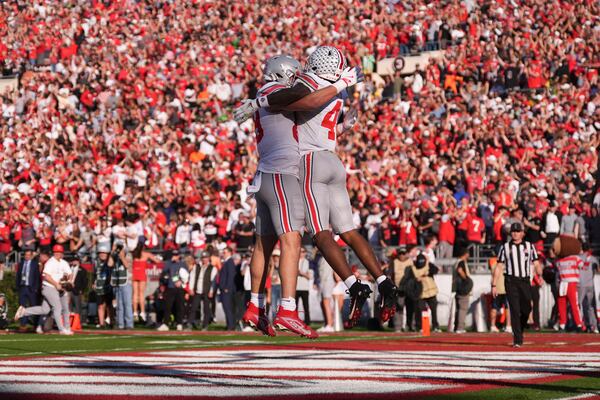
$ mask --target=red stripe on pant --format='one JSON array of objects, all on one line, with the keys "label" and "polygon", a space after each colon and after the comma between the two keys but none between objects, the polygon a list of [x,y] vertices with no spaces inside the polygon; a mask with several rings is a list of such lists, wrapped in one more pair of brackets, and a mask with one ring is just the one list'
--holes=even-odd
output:
[{"label": "red stripe on pant", "polygon": [[291,223],[289,221],[289,213],[287,204],[285,196],[283,191],[283,187],[280,174],[275,174],[274,176],[275,180],[275,184],[276,194],[278,198],[281,205],[281,209],[282,215],[284,232],[287,233],[292,231],[291,227]]},{"label": "red stripe on pant", "polygon": [[559,323],[562,328],[567,322],[567,300],[569,301],[574,321],[576,325],[580,327],[582,324],[581,318],[579,310],[578,299],[578,283],[574,282],[569,282],[566,296],[559,296],[558,299]]},{"label": "red stripe on pant", "polygon": [[309,218],[314,230],[314,234],[315,234],[323,230],[320,224],[316,208],[316,203],[312,194],[311,182],[312,178],[311,162],[312,158],[312,153],[308,153],[305,157],[305,178],[304,185],[305,193],[309,207]]}]

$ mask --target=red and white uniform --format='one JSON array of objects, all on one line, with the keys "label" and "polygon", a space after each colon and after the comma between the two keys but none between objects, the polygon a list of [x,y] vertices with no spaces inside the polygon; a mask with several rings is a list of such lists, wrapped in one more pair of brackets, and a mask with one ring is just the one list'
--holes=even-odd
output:
[{"label": "red and white uniform", "polygon": [[[342,111],[343,103],[343,99],[340,94],[327,104],[316,110],[308,112],[296,112],[296,123],[298,127],[298,136],[299,140],[300,154],[304,155],[310,152],[326,150],[334,152],[336,148],[338,117]],[[311,92],[331,85],[331,82],[325,80],[310,72],[303,72],[296,77],[296,84],[302,83],[311,90]]]},{"label": "red and white uniform", "polygon": [[563,330],[567,321],[567,301],[569,302],[574,321],[577,326],[581,328],[582,322],[579,308],[578,293],[578,286],[580,278],[580,271],[584,264],[583,260],[579,257],[575,255],[559,259],[556,264],[560,278],[558,303],[559,319],[560,326]]},{"label": "red and white uniform", "polygon": [[[341,96],[337,96],[325,105],[315,111],[301,112],[295,112],[301,158],[300,174],[301,188],[305,203],[306,224],[310,232],[314,235],[324,230],[332,229],[334,233],[341,234],[355,229],[350,201],[346,186],[346,170],[341,161],[335,153],[337,133],[338,118],[342,109],[343,101]],[[296,79],[296,85],[301,84],[309,88],[311,92],[332,84],[312,73],[300,73]]]},{"label": "red and white uniform", "polygon": [[[304,211],[302,195],[298,179],[300,158],[296,130],[293,113],[287,112],[272,113],[265,109],[259,109],[255,114],[254,118],[259,159],[258,169],[253,182],[248,191],[254,194],[257,202],[256,229],[257,234],[261,236],[274,235],[280,236],[293,231],[301,232],[304,226]],[[287,87],[277,82],[269,82],[259,90],[258,95],[267,95]]]},{"label": "red and white uniform", "polygon": [[[298,145],[298,137],[296,131],[293,112],[283,112],[271,113],[266,109],[262,108],[255,112],[254,118],[258,153],[259,157],[258,171],[269,173],[291,174],[298,177],[298,169],[300,157]],[[268,95],[287,87],[277,82],[269,82],[259,90],[257,96]]]}]

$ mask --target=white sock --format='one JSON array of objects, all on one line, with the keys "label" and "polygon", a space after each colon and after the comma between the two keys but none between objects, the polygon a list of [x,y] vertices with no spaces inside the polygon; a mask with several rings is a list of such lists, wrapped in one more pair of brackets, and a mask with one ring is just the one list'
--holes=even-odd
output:
[{"label": "white sock", "polygon": [[289,311],[295,311],[296,309],[296,301],[295,299],[290,297],[291,298],[282,298],[281,301],[281,306],[284,310]]},{"label": "white sock", "polygon": [[386,275],[383,275],[379,276],[376,280],[376,281],[378,285],[385,281],[387,278],[387,276]]},{"label": "white sock", "polygon": [[265,307],[265,303],[264,294],[255,293],[251,293],[251,297],[250,302],[256,306],[258,308],[263,308]]},{"label": "white sock", "polygon": [[349,277],[344,280],[344,282],[347,287],[347,288],[351,288],[351,287],[357,280],[357,279],[354,275],[350,275]]}]

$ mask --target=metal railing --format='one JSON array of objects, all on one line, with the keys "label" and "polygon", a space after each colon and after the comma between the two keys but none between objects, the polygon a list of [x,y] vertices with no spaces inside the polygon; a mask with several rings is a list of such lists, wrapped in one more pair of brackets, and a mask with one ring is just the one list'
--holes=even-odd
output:
[{"label": "metal railing", "polygon": [[[497,252],[498,244],[474,244],[469,247],[470,255],[468,261],[471,272],[476,274],[481,273],[489,273],[488,263],[490,258],[495,257]],[[439,249],[434,250],[436,257],[436,264],[440,269],[441,274],[450,272],[456,263],[456,258],[440,258]],[[403,246],[391,246],[387,247],[375,247],[374,251],[378,259],[384,262],[389,261],[389,255],[394,251],[404,248]],[[7,255],[6,264],[10,270],[22,260],[23,252],[17,251],[13,251]],[[360,269],[362,264],[352,249],[346,246],[342,248],[350,265],[357,265]],[[596,243],[591,246],[592,252],[596,255],[600,255],[600,243]],[[236,252],[242,256],[249,256],[251,253],[251,248]],[[83,257],[87,256],[93,262],[95,257],[95,253],[77,253]],[[154,254],[163,256],[166,252],[160,249],[150,250]],[[68,259],[76,253],[65,253],[65,258]],[[414,246],[418,250],[423,250],[425,246]],[[312,250],[312,246],[305,246],[308,250]]]}]

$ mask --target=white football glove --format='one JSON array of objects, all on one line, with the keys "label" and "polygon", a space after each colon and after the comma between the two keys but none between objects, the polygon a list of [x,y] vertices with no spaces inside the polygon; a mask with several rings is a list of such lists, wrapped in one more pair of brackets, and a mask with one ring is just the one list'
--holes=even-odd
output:
[{"label": "white football glove", "polygon": [[354,126],[357,121],[358,117],[358,113],[356,108],[350,108],[348,112],[344,115],[344,117],[342,125],[342,131],[346,131],[350,129]]},{"label": "white football glove", "polygon": [[360,82],[364,81],[364,76],[360,67],[347,67],[342,73],[338,81],[334,83],[334,85],[339,93],[345,89],[349,87],[353,86]]},{"label": "white football glove", "polygon": [[234,118],[237,123],[240,124],[244,122],[253,116],[254,112],[259,109],[259,104],[257,99],[245,99],[247,100],[242,100],[241,105],[235,108],[233,112]]}]

